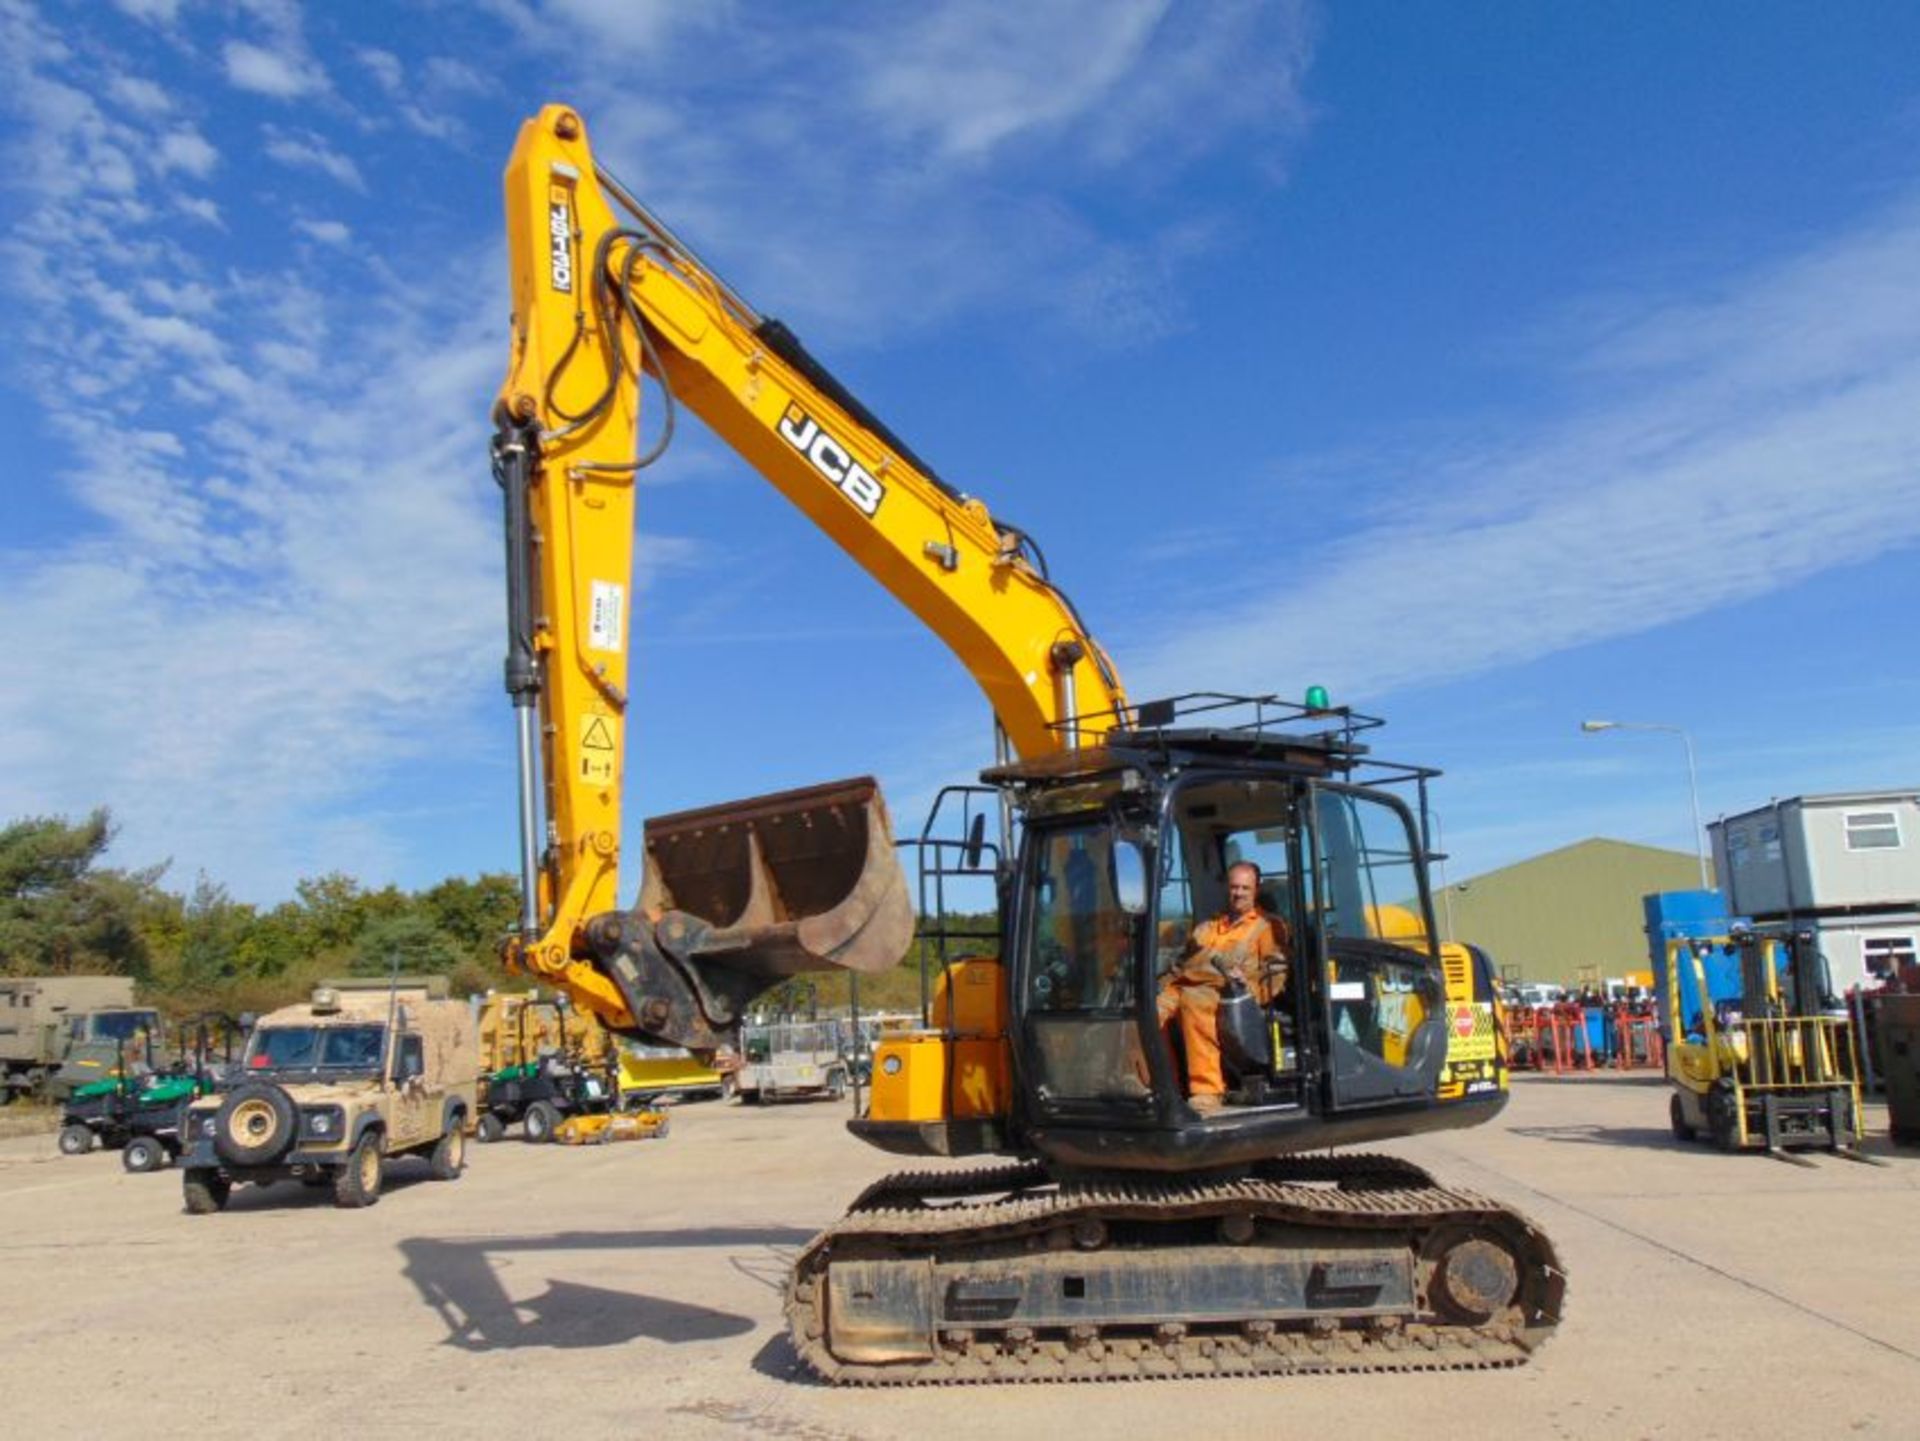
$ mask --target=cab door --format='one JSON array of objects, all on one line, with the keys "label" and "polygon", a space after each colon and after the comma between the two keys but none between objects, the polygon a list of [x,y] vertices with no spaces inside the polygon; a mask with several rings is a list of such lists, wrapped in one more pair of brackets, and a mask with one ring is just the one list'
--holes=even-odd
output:
[{"label": "cab door", "polygon": [[1436,1095],[1447,1052],[1444,977],[1433,933],[1425,867],[1411,814],[1393,796],[1327,783],[1314,787],[1311,828],[1312,865],[1309,903],[1314,915],[1314,948],[1322,989],[1319,1021],[1324,1028],[1329,1102],[1334,1110],[1415,1100]]},{"label": "cab door", "polygon": [[1143,851],[1105,813],[1029,827],[1024,845],[1013,998],[1024,1058],[1022,1075],[1042,1116],[1087,1118],[1120,1110],[1144,1114],[1150,1107],[1152,1070],[1142,1043],[1139,939],[1148,926],[1144,898],[1129,910],[1116,890],[1116,852],[1128,852],[1139,867]]}]

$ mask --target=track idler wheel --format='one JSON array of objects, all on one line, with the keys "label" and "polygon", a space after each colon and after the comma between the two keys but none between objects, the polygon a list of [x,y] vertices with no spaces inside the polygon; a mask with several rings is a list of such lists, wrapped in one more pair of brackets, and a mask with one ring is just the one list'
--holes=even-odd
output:
[{"label": "track idler wheel", "polygon": [[1518,1300],[1521,1283],[1520,1265],[1509,1245],[1494,1232],[1480,1228],[1454,1229],[1440,1233],[1427,1245],[1427,1290],[1430,1307],[1448,1322],[1480,1326],[1501,1315]]}]

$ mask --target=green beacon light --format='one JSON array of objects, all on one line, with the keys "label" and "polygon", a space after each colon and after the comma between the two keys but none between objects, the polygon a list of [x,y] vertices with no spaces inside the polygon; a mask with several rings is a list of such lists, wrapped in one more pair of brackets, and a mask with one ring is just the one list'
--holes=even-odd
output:
[{"label": "green beacon light", "polygon": [[1308,687],[1305,692],[1304,703],[1306,710],[1313,712],[1325,711],[1331,708],[1329,694],[1325,687],[1317,684]]}]

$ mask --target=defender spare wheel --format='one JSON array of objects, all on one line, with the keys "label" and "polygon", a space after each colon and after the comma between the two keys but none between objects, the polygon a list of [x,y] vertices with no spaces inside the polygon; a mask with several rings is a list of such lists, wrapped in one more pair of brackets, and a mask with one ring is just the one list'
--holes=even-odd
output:
[{"label": "defender spare wheel", "polygon": [[243,1167],[270,1164],[290,1147],[296,1131],[297,1111],[291,1099],[280,1087],[262,1082],[248,1082],[235,1089],[222,1103],[214,1123],[214,1149],[228,1165]]}]

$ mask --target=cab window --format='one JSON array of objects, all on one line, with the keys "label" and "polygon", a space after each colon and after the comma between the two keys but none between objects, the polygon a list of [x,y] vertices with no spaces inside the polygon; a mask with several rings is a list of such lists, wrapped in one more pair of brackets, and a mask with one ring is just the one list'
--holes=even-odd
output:
[{"label": "cab window", "polygon": [[1441,975],[1427,920],[1428,902],[1416,839],[1407,813],[1380,796],[1328,787],[1315,793],[1316,868],[1313,887],[1327,968],[1327,1021],[1338,1097],[1349,1102],[1391,1099],[1428,1090],[1445,1058]]},{"label": "cab window", "polygon": [[417,1035],[406,1035],[401,1038],[396,1079],[403,1080],[424,1076],[425,1070],[423,1038]]}]

